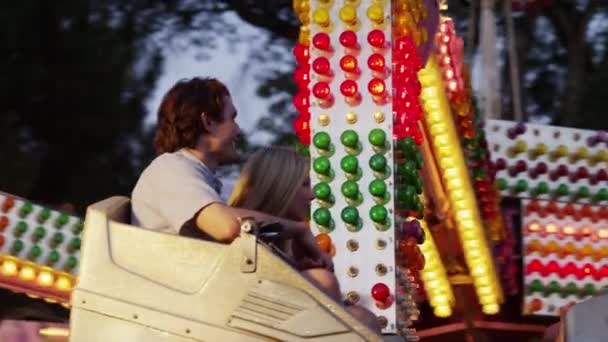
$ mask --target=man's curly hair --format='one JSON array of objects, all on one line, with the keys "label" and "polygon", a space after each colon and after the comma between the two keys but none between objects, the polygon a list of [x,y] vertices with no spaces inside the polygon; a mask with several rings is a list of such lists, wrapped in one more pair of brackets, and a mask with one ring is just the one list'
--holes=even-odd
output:
[{"label": "man's curly hair", "polygon": [[182,148],[194,148],[200,136],[206,133],[201,122],[201,114],[205,113],[211,120],[222,121],[225,102],[225,96],[230,96],[228,89],[224,84],[214,78],[192,78],[178,81],[164,96],[157,113],[157,127],[154,141],[157,154],[177,151]]}]

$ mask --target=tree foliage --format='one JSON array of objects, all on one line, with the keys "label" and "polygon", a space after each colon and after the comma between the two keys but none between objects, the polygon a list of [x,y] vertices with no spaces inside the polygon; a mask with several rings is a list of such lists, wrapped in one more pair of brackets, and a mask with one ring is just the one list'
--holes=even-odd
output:
[{"label": "tree foliage", "polygon": [[144,105],[162,71],[164,49],[197,44],[202,48],[212,48],[217,34],[229,37],[234,28],[223,22],[218,14],[225,10],[224,6],[213,1],[194,2],[174,0],[161,1],[83,0],[49,1],[24,0],[16,2],[8,1],[0,4],[0,19],[3,29],[0,33],[0,73],[2,77],[0,111],[0,189],[37,201],[49,204],[72,202],[82,206],[112,194],[128,194],[144,162],[151,158],[150,135],[142,124],[146,112]]}]

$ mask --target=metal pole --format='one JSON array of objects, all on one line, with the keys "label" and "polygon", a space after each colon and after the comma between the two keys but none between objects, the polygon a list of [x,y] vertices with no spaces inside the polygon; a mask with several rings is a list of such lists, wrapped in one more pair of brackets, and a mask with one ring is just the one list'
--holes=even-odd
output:
[{"label": "metal pole", "polygon": [[505,19],[507,28],[507,38],[509,59],[511,87],[512,108],[515,121],[524,121],[524,117],[522,108],[521,99],[518,59],[515,39],[514,24],[512,14],[512,6],[511,1],[503,1],[503,7],[505,15]]}]

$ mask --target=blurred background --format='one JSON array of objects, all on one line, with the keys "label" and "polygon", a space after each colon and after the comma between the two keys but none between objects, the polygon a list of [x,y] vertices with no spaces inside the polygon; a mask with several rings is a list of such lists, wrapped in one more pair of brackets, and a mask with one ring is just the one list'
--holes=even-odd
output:
[{"label": "blurred background", "polygon": [[[261,144],[293,144],[292,122],[296,114],[291,102],[295,87],[292,77],[294,62],[291,51],[297,39],[298,25],[290,0],[133,0],[65,0],[59,1],[23,0],[2,2],[0,6],[0,93],[0,190],[53,206],[63,206],[81,214],[88,204],[111,195],[129,194],[139,173],[153,157],[152,141],[156,109],[164,92],[178,79],[196,76],[215,76],[229,86],[239,111],[239,121],[247,137],[241,146],[246,152]],[[608,5],[606,1],[588,0],[544,0],[513,8],[514,28],[524,120],[582,128],[607,129],[608,119],[604,111],[608,90],[605,85],[608,80]],[[479,59],[479,0],[451,0],[447,13],[454,18],[459,33],[468,38],[465,44],[472,67],[474,87],[478,87],[482,75]],[[508,51],[505,45],[506,28],[501,1],[496,1],[497,69],[502,75],[502,111],[494,117],[511,119]]]}]

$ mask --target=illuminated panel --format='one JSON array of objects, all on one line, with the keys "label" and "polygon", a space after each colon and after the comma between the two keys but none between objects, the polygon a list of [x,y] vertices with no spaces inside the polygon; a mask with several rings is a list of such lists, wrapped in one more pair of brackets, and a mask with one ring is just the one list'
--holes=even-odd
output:
[{"label": "illuminated panel", "polygon": [[424,269],[420,272],[428,299],[433,309],[434,314],[439,317],[449,317],[452,313],[452,306],[454,303],[454,298],[451,286],[449,282],[448,277],[435,242],[424,220],[420,220],[426,235],[426,241],[421,245],[421,249],[425,257],[426,261]]},{"label": "illuminated panel", "polygon": [[430,58],[426,66],[419,74],[419,78],[423,86],[421,97],[425,111],[425,124],[428,131],[432,147],[439,166],[442,179],[452,206],[454,218],[459,234],[466,261],[471,275],[484,313],[489,314],[496,314],[499,310],[499,305],[502,301],[502,292],[497,279],[492,257],[484,234],[480,216],[478,212],[473,188],[470,182],[467,169],[458,137],[454,127],[447,97],[443,88],[440,70],[434,58]]},{"label": "illuminated panel", "polygon": [[448,96],[455,123],[458,129],[465,155],[466,162],[470,169],[477,197],[482,220],[491,240],[500,241],[504,239],[506,234],[499,203],[500,197],[494,181],[494,176],[488,147],[483,129],[482,120],[483,116],[478,113],[472,98],[472,92],[467,67],[464,63],[464,41],[457,35],[452,18],[443,17],[436,36],[437,52],[437,61],[442,72],[444,88]]},{"label": "illuminated panel", "polygon": [[585,203],[606,207],[608,203],[608,134],[604,132],[516,122],[500,120],[488,120],[485,130],[489,141],[491,141],[492,156],[496,172],[497,184],[503,196],[577,203]]},{"label": "illuminated panel", "polygon": [[563,203],[524,199],[522,203],[522,215],[524,283],[526,290],[524,298],[524,314],[559,316],[569,306],[608,290],[608,266],[605,261],[608,256],[608,215],[605,207],[583,204]]},{"label": "illuminated panel", "polygon": [[293,98],[298,114],[293,126],[301,144],[310,145],[311,172],[316,200],[313,204],[311,226],[322,248],[333,254],[336,273],[347,300],[368,308],[377,315],[385,333],[401,333],[406,339],[415,338],[409,325],[419,314],[415,302],[416,293],[415,274],[424,267],[424,257],[418,245],[424,241],[424,231],[414,220],[421,217],[424,210],[421,198],[422,183],[419,171],[422,166],[422,157],[418,149],[422,136],[418,123],[422,115],[418,94],[422,91],[416,75],[421,65],[416,48],[428,39],[418,26],[427,13],[421,1],[399,2],[396,8],[389,1],[349,1],[339,2],[320,0],[306,1],[296,0],[293,7],[302,23],[299,42],[293,50],[297,65],[293,76],[299,92]]},{"label": "illuminated panel", "polygon": [[80,237],[83,226],[81,219],[73,216],[43,207],[7,194],[0,193],[0,286],[19,292],[23,292],[41,297],[46,300],[65,303],[69,302],[69,294],[74,284],[77,274],[80,245]]}]

